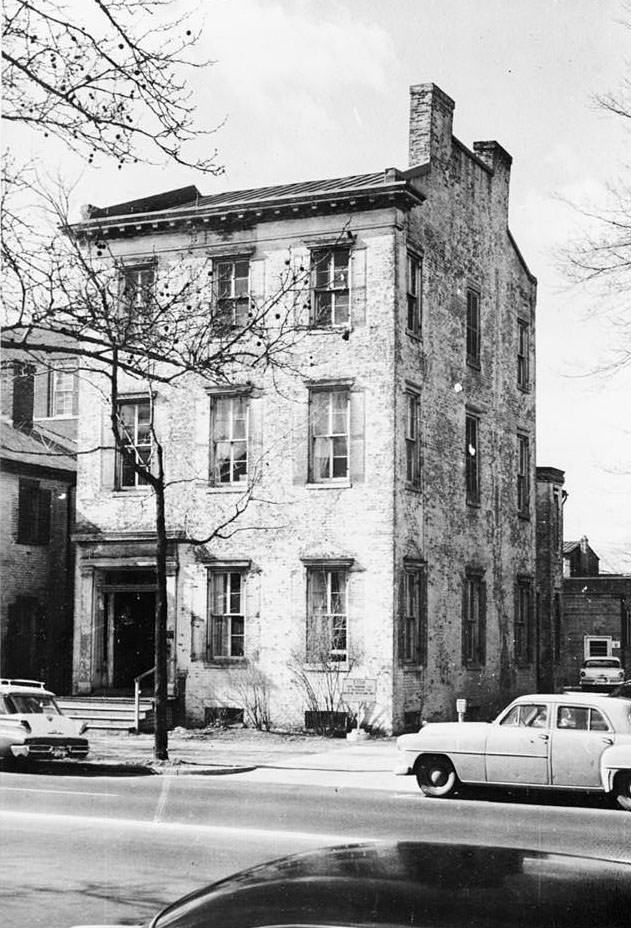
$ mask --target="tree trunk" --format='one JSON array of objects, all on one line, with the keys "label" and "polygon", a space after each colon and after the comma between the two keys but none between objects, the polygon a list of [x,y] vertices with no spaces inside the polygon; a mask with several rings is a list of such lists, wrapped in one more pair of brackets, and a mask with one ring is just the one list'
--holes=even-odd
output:
[{"label": "tree trunk", "polygon": [[154,681],[155,713],[154,756],[156,760],[168,760],[167,701],[167,679],[168,671],[167,648],[167,537],[165,511],[165,494],[162,453],[162,447],[158,445],[157,451],[159,475],[154,487],[156,503],[156,531],[157,537],[156,552],[157,590],[155,614],[155,670]]}]

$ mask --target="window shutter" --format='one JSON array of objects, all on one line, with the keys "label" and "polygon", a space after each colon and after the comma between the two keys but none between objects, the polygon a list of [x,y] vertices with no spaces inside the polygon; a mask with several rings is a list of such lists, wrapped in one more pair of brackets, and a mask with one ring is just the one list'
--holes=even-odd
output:
[{"label": "window shutter", "polygon": [[348,591],[347,598],[347,625],[346,629],[347,639],[347,651],[349,659],[357,655],[357,637],[353,634],[354,630],[362,628],[365,623],[365,591],[364,574],[356,571],[348,571],[347,576]]},{"label": "window shutter", "polygon": [[309,269],[310,265],[310,254],[306,248],[297,248],[292,252],[291,263],[291,271],[294,278],[290,294],[293,298],[294,322],[295,326],[308,326],[310,322],[311,308],[311,282]]},{"label": "window shutter", "polygon": [[351,290],[351,323],[353,327],[361,327],[365,325],[366,321],[366,278],[367,248],[360,248],[351,252],[350,264]]},{"label": "window shutter", "polygon": [[428,585],[427,576],[427,568],[425,565],[419,574],[419,602],[418,606],[419,610],[417,637],[417,665],[426,667],[428,658],[428,646],[427,589]]},{"label": "window shutter", "polygon": [[[265,289],[265,265],[266,263],[264,258],[250,260],[250,296],[251,300],[255,305],[253,311],[257,316],[261,313],[266,294]],[[275,314],[272,313],[272,320]]]},{"label": "window shutter", "polygon": [[365,394],[362,390],[350,393],[350,421],[350,476],[352,482],[363,482],[365,478]]},{"label": "window shutter", "polygon": [[264,418],[264,397],[250,397],[248,404],[248,426],[249,430],[248,437],[248,480],[251,481],[256,475],[261,479],[265,470],[263,458],[264,452],[263,422]]},{"label": "window shutter", "polygon": [[18,529],[17,542],[23,544],[28,544],[32,542],[36,521],[36,503],[39,485],[36,481],[28,480],[20,480],[19,485],[18,514]]},{"label": "window shutter", "polygon": [[40,489],[38,497],[38,541],[42,544],[48,544],[50,540],[51,514],[51,508],[52,494],[50,489]]},{"label": "window shutter", "polygon": [[397,658],[399,663],[404,663],[404,647],[403,624],[405,612],[405,571],[401,571],[398,587],[398,606],[396,618],[397,625],[396,632]]},{"label": "window shutter", "polygon": [[466,630],[467,624],[467,611],[468,599],[467,595],[468,589],[468,580],[466,576],[463,578],[462,597],[462,607],[461,630],[461,660],[463,668],[467,666]]},{"label": "window shutter", "polygon": [[486,640],[487,618],[486,612],[487,608],[487,603],[486,582],[482,581],[480,585],[480,663],[485,666],[486,660]]},{"label": "window shutter", "polygon": [[101,448],[101,482],[102,488],[111,490],[115,488],[115,467],[116,459],[114,445],[114,437],[112,433],[109,411],[107,408],[103,410]]},{"label": "window shutter", "polygon": [[52,383],[53,372],[46,368],[41,368],[36,373],[34,379],[34,400],[33,415],[35,419],[49,417],[52,413],[50,406],[52,395],[51,387]]},{"label": "window shutter", "polygon": [[292,432],[291,436],[293,479],[294,485],[306,485],[308,477],[308,465],[309,451],[308,430],[309,408],[308,404],[296,404],[292,411]]}]

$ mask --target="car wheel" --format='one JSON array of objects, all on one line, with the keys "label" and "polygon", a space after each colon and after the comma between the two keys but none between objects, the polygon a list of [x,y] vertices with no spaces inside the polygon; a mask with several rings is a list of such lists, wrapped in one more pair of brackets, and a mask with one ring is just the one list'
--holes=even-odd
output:
[{"label": "car wheel", "polygon": [[440,756],[434,757],[423,757],[417,763],[415,771],[418,784],[423,794],[429,797],[447,797],[453,794],[458,784],[458,779],[452,764],[447,758]]},{"label": "car wheel", "polygon": [[618,805],[627,811],[631,811],[631,771],[625,771],[617,774],[614,783],[614,794]]}]

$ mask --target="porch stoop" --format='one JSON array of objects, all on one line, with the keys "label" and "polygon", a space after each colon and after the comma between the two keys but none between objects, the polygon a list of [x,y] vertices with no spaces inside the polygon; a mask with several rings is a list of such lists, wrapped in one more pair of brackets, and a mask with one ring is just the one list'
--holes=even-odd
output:
[{"label": "porch stoop", "polygon": [[[73,696],[68,697],[57,697],[56,701],[64,714],[76,720],[84,721],[90,730],[103,730],[125,732],[135,731],[135,714],[134,699],[129,697]],[[153,699],[144,697],[140,699],[139,726],[139,732],[152,732],[154,728],[154,716]]]}]

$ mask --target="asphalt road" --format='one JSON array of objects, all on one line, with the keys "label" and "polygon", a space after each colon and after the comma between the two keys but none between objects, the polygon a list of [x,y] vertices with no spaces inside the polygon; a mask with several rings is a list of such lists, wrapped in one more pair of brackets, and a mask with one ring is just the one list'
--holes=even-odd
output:
[{"label": "asphalt road", "polygon": [[311,787],[306,785],[255,783],[239,777],[81,777],[0,773],[0,829],[1,837],[0,922],[4,928],[67,928],[77,924],[141,923],[162,906],[190,890],[244,867],[287,853],[363,839],[420,839],[510,845],[631,860],[631,816],[608,807],[602,798],[580,799],[568,807],[565,798],[527,797],[506,803],[506,795],[470,794],[466,800],[428,800],[409,792],[381,792],[341,787]]}]

